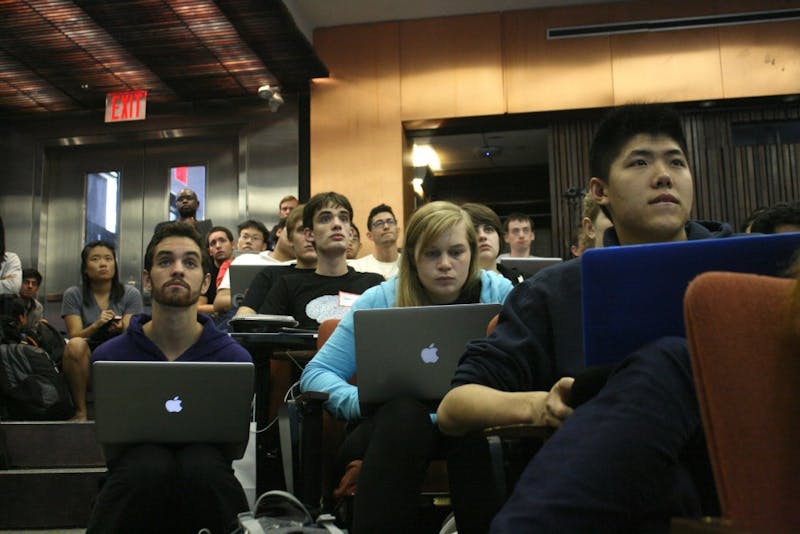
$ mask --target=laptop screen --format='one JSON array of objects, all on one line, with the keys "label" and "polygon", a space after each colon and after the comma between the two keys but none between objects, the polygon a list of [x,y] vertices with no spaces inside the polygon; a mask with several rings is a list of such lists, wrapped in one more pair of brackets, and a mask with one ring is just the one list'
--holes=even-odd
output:
[{"label": "laptop screen", "polygon": [[584,348],[587,366],[619,362],[630,353],[649,342],[665,336],[685,336],[683,316],[683,297],[690,281],[699,274],[709,271],[727,271],[779,276],[791,265],[793,255],[800,247],[800,233],[787,234],[757,235],[668,243],[589,249],[582,256],[582,291]]}]

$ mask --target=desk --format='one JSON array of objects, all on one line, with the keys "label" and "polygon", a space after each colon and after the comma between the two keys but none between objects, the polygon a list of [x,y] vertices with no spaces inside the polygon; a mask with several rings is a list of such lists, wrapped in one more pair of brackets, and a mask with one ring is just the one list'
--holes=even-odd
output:
[{"label": "desk", "polygon": [[269,407],[271,372],[270,365],[273,360],[292,360],[299,364],[305,364],[312,357],[316,347],[317,333],[280,333],[233,333],[229,335],[247,349],[253,358],[255,369],[255,416],[257,432],[256,437],[256,492],[257,496],[271,489],[281,489],[283,485],[282,469],[280,458],[275,458],[271,462],[269,456],[270,450],[278,447],[277,433],[268,434],[264,430],[269,423]]}]

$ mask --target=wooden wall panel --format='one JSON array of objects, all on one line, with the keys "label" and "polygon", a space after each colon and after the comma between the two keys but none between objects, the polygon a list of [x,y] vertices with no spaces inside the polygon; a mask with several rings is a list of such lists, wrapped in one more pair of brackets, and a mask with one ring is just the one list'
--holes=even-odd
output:
[{"label": "wooden wall panel", "polygon": [[503,84],[501,30],[501,14],[492,14],[406,21],[400,23],[400,52],[402,115],[404,120],[426,118],[451,117],[498,114],[506,112]]},{"label": "wooden wall panel", "polygon": [[507,13],[503,15],[504,55],[504,68],[509,113],[594,107],[604,107],[614,105],[613,93],[610,39],[606,36],[581,39],[546,40],[547,28],[553,28],[595,23],[608,18],[608,7],[604,5],[587,6]]},{"label": "wooden wall panel", "polygon": [[398,46],[399,29],[396,23],[335,28],[317,31],[315,35],[315,47],[330,71],[330,78],[313,81],[312,86],[311,127],[311,194],[332,189],[346,195],[353,205],[356,223],[361,230],[366,252],[372,250],[366,236],[365,220],[371,207],[383,202],[395,207],[399,213],[403,204],[402,160],[403,138],[400,111],[399,59]]},{"label": "wooden wall panel", "polygon": [[735,27],[720,28],[720,55],[723,72],[723,90],[726,98],[735,98],[756,96],[764,94],[790,94],[800,92],[800,20],[779,23],[757,24]]},{"label": "wooden wall panel", "polygon": [[619,35],[613,36],[611,40],[613,70],[614,100],[617,105],[633,102],[667,102],[718,99],[723,97],[721,69],[716,31],[712,29]]}]

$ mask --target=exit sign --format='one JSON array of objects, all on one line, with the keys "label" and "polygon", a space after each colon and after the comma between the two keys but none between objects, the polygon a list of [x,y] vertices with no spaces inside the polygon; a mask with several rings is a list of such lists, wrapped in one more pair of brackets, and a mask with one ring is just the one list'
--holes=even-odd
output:
[{"label": "exit sign", "polygon": [[105,122],[115,122],[139,120],[144,120],[146,112],[146,102],[147,90],[137,90],[122,92],[108,93],[106,97],[105,112]]}]

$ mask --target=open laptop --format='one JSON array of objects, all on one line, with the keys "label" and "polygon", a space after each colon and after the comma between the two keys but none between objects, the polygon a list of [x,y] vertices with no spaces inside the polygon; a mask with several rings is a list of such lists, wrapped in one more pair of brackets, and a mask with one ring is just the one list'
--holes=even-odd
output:
[{"label": "open laptop", "polygon": [[254,278],[265,268],[280,266],[280,264],[240,265],[231,264],[229,267],[230,280],[231,300],[233,307],[240,306],[249,287]]},{"label": "open laptop", "polygon": [[781,276],[791,264],[793,256],[800,248],[800,233],[758,235],[669,243],[590,249],[582,255],[583,332],[586,366],[617,363],[632,352],[649,342],[665,336],[685,336],[683,313],[683,298],[689,282],[699,274],[709,271],[726,271]]},{"label": "open laptop", "polygon": [[251,363],[99,361],[93,364],[92,369],[95,400],[95,430],[97,440],[103,447],[107,460],[116,456],[127,446],[144,443],[209,443],[221,445],[230,459],[239,459],[244,452],[248,440],[254,381],[254,367]]},{"label": "open laptop", "polygon": [[524,279],[531,277],[539,271],[545,268],[562,262],[562,259],[557,257],[529,257],[525,258],[506,257],[498,259],[502,265],[511,270],[515,277],[519,275]]},{"label": "open laptop", "polygon": [[416,398],[435,407],[448,390],[457,364],[469,340],[485,337],[488,323],[500,310],[500,304],[461,304],[451,305],[360,310],[354,311],[354,328],[359,399],[363,414],[371,412],[378,404],[400,397]]}]

